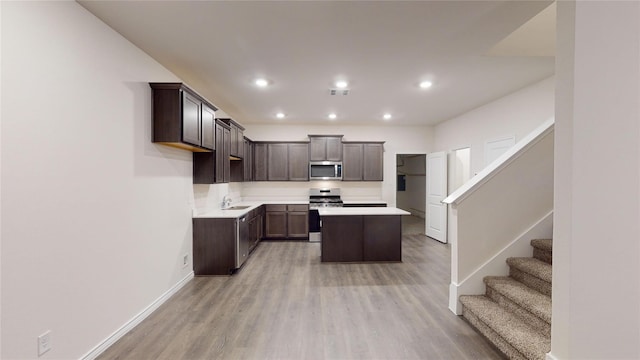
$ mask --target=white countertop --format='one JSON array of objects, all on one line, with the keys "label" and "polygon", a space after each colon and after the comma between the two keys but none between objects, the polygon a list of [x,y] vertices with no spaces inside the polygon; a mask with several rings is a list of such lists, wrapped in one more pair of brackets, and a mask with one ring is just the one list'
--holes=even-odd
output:
[{"label": "white countertop", "polygon": [[287,201],[274,200],[272,201],[267,200],[263,201],[251,201],[236,203],[231,204],[230,207],[239,206],[249,206],[244,209],[235,210],[225,209],[212,209],[196,214],[191,217],[195,218],[237,218],[242,216],[262,205],[273,204],[288,204],[297,205],[301,204],[303,205],[308,204],[308,201],[299,201],[285,200]]},{"label": "white countertop", "polygon": [[325,208],[319,208],[318,211],[320,216],[330,216],[353,215],[410,215],[410,212],[398,208],[392,207],[329,207]]},{"label": "white countertop", "polygon": [[346,204],[387,204],[387,202],[382,200],[343,200],[343,203]]}]

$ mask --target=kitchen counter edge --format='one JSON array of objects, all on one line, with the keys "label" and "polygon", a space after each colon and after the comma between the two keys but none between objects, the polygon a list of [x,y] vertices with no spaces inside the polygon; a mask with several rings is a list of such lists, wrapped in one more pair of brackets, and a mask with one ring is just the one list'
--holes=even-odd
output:
[{"label": "kitchen counter edge", "polygon": [[243,202],[232,204],[231,207],[236,206],[248,206],[248,208],[239,210],[219,209],[209,210],[201,213],[195,214],[191,218],[237,218],[241,217],[245,215],[251,211],[263,205],[276,204],[306,205],[310,203],[307,201],[281,201],[277,200],[275,201],[263,201],[259,202],[255,201],[247,202]]}]

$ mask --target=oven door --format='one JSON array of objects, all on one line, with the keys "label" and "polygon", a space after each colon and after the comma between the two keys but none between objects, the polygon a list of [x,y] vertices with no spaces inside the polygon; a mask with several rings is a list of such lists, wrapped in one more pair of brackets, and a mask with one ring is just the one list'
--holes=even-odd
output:
[{"label": "oven door", "polygon": [[321,222],[318,210],[311,208],[309,211],[309,242],[321,242]]}]

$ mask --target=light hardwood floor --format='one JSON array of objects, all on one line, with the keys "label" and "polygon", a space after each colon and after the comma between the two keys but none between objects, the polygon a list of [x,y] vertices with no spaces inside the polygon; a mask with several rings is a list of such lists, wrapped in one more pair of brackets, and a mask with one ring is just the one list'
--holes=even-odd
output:
[{"label": "light hardwood floor", "polygon": [[500,355],[466,323],[447,309],[450,253],[448,245],[441,244],[422,235],[403,235],[403,263],[357,264],[320,264],[320,244],[304,242],[262,242],[239,272],[231,277],[197,277],[153,314],[101,355],[100,359],[389,359],[501,359]]}]

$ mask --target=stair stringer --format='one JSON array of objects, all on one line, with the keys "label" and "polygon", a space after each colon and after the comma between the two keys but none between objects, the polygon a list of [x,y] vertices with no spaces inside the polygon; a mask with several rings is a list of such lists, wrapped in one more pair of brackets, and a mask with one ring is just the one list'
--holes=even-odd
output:
[{"label": "stair stringer", "polygon": [[451,282],[449,290],[449,309],[457,315],[462,315],[462,305],[459,300],[460,295],[473,295],[485,293],[485,286],[483,280],[486,276],[509,276],[509,267],[505,260],[510,257],[531,257],[533,252],[530,242],[532,239],[543,238],[552,238],[553,218],[553,211],[550,211],[533,225],[491,258],[475,270],[467,277],[459,283]]}]

